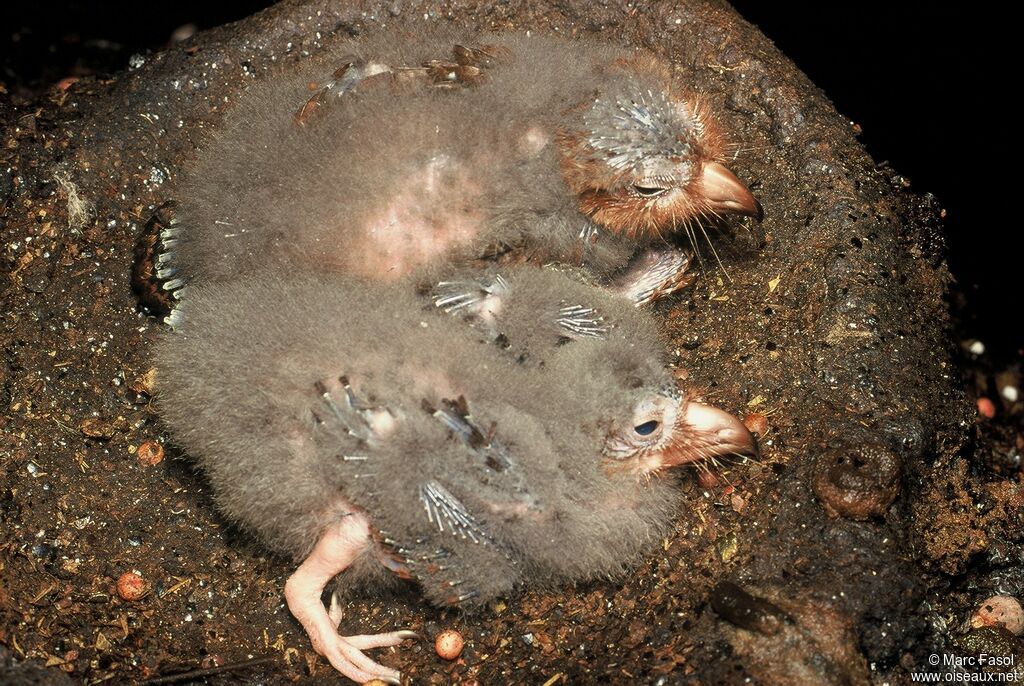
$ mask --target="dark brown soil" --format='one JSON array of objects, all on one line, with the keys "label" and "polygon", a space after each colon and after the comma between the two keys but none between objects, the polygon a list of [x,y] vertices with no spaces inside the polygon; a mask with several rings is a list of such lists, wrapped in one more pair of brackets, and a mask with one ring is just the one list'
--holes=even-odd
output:
[{"label": "dark brown soil", "polygon": [[[767,215],[722,243],[730,276],[709,267],[692,289],[661,309],[673,343],[668,353],[719,406],[767,417],[763,461],[732,469],[720,485],[686,483],[679,495],[693,505],[672,536],[630,578],[543,594],[525,592],[470,616],[428,608],[414,595],[350,603],[342,628],[354,632],[410,627],[429,637],[455,626],[468,640],[462,658],[450,664],[435,656],[431,640],[379,657],[422,683],[697,683],[830,684],[899,683],[956,640],[976,651],[996,644],[982,633],[962,637],[972,607],[995,591],[1024,597],[1020,403],[998,399],[1008,371],[974,365],[970,393],[995,399],[998,420],[976,426],[974,400],[964,393],[944,297],[948,288],[938,207],[864,152],[851,125],[763,36],[719,2],[665,2],[640,12],[625,2],[354,3],[343,9],[324,2],[287,1],[270,10],[133,62],[132,68],[110,79],[86,78],[25,104],[0,95],[1,365],[0,474],[0,678],[6,659],[36,662],[81,683],[136,681],[265,657],[270,661],[209,676],[208,683],[341,681],[315,654],[282,603],[289,563],[269,557],[213,510],[202,476],[163,438],[148,349],[161,324],[139,313],[128,283],[133,243],[156,207],[175,198],[177,180],[193,158],[197,131],[216,126],[233,95],[275,63],[302,59],[339,35],[372,32],[385,23],[454,21],[478,27],[593,32],[667,55],[715,98],[743,147],[737,164],[755,183]],[[147,592],[137,600],[122,600],[116,582],[131,570],[142,576]],[[992,649],[1021,651],[1019,638]]]}]

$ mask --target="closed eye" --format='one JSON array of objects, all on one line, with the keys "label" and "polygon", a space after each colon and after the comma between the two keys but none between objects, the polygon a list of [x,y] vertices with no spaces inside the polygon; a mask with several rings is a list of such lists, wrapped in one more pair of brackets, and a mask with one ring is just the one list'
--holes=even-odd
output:
[{"label": "closed eye", "polygon": [[650,198],[659,196],[667,191],[667,188],[655,186],[644,186],[635,184],[631,187],[638,196]]},{"label": "closed eye", "polygon": [[634,427],[634,432],[641,436],[648,436],[655,432],[659,425],[658,421],[650,420],[652,421],[645,422]]}]

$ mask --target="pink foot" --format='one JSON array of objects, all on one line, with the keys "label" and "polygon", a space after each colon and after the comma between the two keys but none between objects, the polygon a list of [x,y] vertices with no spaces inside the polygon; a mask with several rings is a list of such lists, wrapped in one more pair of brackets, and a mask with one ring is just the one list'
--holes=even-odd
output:
[{"label": "pink foot", "polygon": [[311,553],[287,581],[285,587],[285,596],[289,609],[306,631],[316,652],[326,658],[335,669],[359,684],[375,679],[394,684],[401,684],[399,671],[381,665],[365,656],[363,650],[397,645],[406,639],[419,637],[412,631],[398,631],[372,635],[340,636],[337,631],[340,614],[338,604],[333,601],[330,614],[319,599],[327,583],[350,565],[371,541],[367,519],[360,513],[350,513],[323,534]]}]

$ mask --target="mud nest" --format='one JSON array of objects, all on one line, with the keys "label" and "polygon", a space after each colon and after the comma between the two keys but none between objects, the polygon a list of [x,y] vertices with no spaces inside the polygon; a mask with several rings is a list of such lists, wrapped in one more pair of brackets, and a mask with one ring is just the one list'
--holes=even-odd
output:
[{"label": "mud nest", "polygon": [[[639,11],[631,3],[567,1],[552,3],[284,2],[249,19],[198,35],[163,52],[134,58],[127,70],[108,80],[89,78],[53,90],[29,107],[0,98],[0,217],[3,276],[0,467],[4,474],[0,503],[0,640],[4,671],[29,662],[81,683],[138,680],[202,669],[210,682],[318,683],[330,670],[285,610],[281,593],[290,565],[266,554],[217,516],[200,475],[163,438],[148,351],[160,324],[140,313],[128,283],[133,243],[158,206],[176,199],[177,182],[194,157],[197,132],[215,127],[238,92],[277,63],[302,60],[342,36],[368,34],[386,25],[452,22],[475,29],[598,33],[607,40],[649,48],[669,59],[711,97],[741,145],[737,160],[766,209],[762,224],[717,241],[729,274],[709,266],[691,289],[661,307],[673,359],[721,406],[753,414],[764,430],[762,461],[731,470],[719,483],[687,481],[679,495],[692,506],[660,548],[628,580],[511,597],[471,616],[429,608],[413,595],[351,601],[345,615],[364,632],[409,627],[431,637],[446,627],[458,627],[468,643],[458,662],[442,662],[427,642],[381,658],[421,683],[679,683],[864,684],[871,678],[903,682],[934,653],[953,649],[975,604],[991,594],[1021,594],[1022,485],[975,462],[971,415],[953,364],[944,297],[950,278],[944,263],[939,208],[865,153],[851,124],[768,40],[721,2],[663,2]],[[1021,651],[1019,638],[975,629],[964,651]]]}]

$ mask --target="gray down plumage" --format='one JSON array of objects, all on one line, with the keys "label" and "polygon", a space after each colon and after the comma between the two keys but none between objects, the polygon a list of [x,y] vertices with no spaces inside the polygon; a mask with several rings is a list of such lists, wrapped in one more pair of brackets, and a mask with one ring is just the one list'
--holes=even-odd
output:
[{"label": "gray down plumage", "polygon": [[[387,566],[415,577],[432,603],[481,602],[524,581],[535,587],[620,572],[666,531],[678,507],[671,479],[643,479],[610,465],[601,452],[610,427],[630,423],[636,403],[671,386],[652,321],[618,298],[578,283],[569,275],[525,266],[505,273],[507,288],[501,312],[493,322],[461,321],[461,311],[447,313],[405,282],[386,285],[332,276],[300,274],[287,278],[262,272],[229,284],[195,285],[181,306],[180,330],[163,336],[157,351],[160,410],[175,441],[201,464],[225,514],[273,549],[301,561],[324,530],[353,507],[365,511],[380,536],[380,550],[371,550],[339,580],[345,585],[387,586],[397,577],[385,572]],[[603,336],[568,337],[558,315],[566,305],[597,309]]]},{"label": "gray down plumage", "polygon": [[[195,167],[181,191],[180,225],[171,244],[177,276],[194,281],[230,279],[239,274],[280,265],[386,279],[445,264],[510,251],[519,258],[583,265],[602,278],[625,266],[638,247],[640,240],[594,230],[560,175],[554,132],[583,125],[585,107],[599,93],[652,93],[661,86],[651,76],[612,67],[636,56],[630,51],[600,43],[524,35],[456,35],[442,30],[422,35],[388,35],[348,42],[300,66],[291,65],[243,93],[227,114],[222,127],[204,142]],[[309,82],[321,83],[340,64],[359,59],[411,66],[441,57],[456,43],[495,45],[504,56],[480,86],[450,90],[421,86],[361,85],[341,97],[329,97],[305,125],[297,125],[293,117],[310,95]],[[618,131],[614,122],[594,136],[622,136],[628,153],[638,133]]]}]

